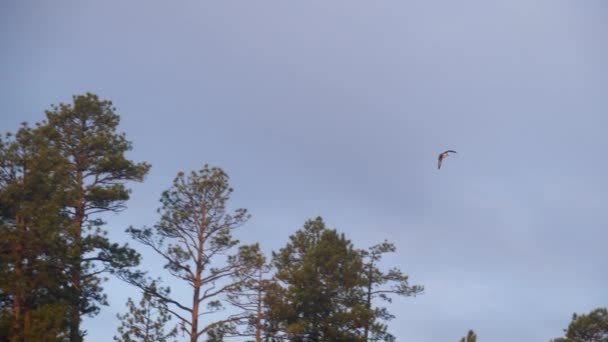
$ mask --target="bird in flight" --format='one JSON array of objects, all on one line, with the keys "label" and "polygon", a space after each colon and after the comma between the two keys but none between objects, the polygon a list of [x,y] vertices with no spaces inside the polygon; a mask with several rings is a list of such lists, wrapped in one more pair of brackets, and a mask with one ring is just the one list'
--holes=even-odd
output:
[{"label": "bird in flight", "polygon": [[448,158],[449,153],[458,153],[455,151],[451,150],[447,150],[439,154],[438,161],[438,169],[440,169],[442,164],[443,158],[444,160],[447,156]]}]

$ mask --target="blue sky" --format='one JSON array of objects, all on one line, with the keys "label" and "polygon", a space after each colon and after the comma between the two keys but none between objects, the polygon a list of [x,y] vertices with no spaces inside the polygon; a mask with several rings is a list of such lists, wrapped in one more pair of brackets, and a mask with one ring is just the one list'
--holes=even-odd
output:
[{"label": "blue sky", "polygon": [[[608,305],[607,190],[606,128],[608,124],[608,43],[608,3],[602,0],[418,1],[179,1],[9,1],[0,2],[0,130],[13,132],[21,121],[38,122],[52,103],[69,102],[72,95],[90,91],[113,101],[122,119],[121,128],[135,144],[131,157],[154,165],[144,184],[136,184],[127,211],[107,218],[111,239],[127,242],[126,226],[154,225],[160,193],[169,187],[176,172],[198,169],[205,163],[220,166],[229,173],[235,190],[232,205],[249,209],[254,217],[236,234],[245,242],[259,241],[266,253],[281,248],[306,219],[322,215],[328,225],[346,233],[360,248],[388,239],[395,242],[399,251],[386,260],[386,266],[399,266],[415,283],[427,286],[424,296],[397,300],[389,307],[397,317],[389,327],[399,341],[429,342],[457,340],[472,327],[483,341],[546,341],[561,334],[573,313]],[[89,341],[111,341],[128,297],[140,298],[136,290],[112,279],[106,287],[110,302],[95,319],[84,319]],[[437,154],[448,147],[460,153],[446,161],[440,172],[436,168]],[[144,250],[144,267],[157,272],[158,261]]]}]

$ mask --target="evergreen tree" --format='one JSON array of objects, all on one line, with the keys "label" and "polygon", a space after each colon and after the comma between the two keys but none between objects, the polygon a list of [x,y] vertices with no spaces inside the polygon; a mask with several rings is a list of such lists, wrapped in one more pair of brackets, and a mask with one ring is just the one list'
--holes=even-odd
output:
[{"label": "evergreen tree", "polygon": [[243,285],[238,289],[229,293],[228,300],[232,305],[239,308],[245,312],[249,313],[248,322],[244,331],[236,332],[232,335],[255,337],[255,342],[262,342],[263,331],[265,322],[264,313],[265,308],[264,303],[264,297],[267,289],[272,281],[266,278],[271,271],[271,266],[266,262],[266,258],[260,254],[258,259],[254,261],[252,265],[253,271],[250,275],[247,275]]},{"label": "evergreen tree", "polygon": [[70,302],[70,342],[81,342],[83,334],[80,330],[81,315],[95,315],[99,310],[98,304],[106,304],[106,298],[102,291],[100,274],[107,272],[113,273],[138,264],[140,256],[127,246],[120,246],[109,241],[102,229],[104,222],[94,215],[106,212],[118,212],[124,209],[129,196],[130,191],[124,184],[129,181],[142,181],[150,166],[145,163],[136,163],[126,158],[125,154],[132,148],[124,133],[116,132],[120,120],[111,102],[99,99],[96,95],[88,93],[84,95],[73,96],[73,104],[61,104],[46,112],[47,121],[38,127],[37,133],[44,135],[51,146],[59,152],[67,165],[65,173],[69,181],[64,190],[70,200],[64,209],[71,222],[65,233],[68,246],[66,268],[69,282]]},{"label": "evergreen tree", "polygon": [[392,253],[396,251],[395,245],[385,240],[383,243],[375,245],[366,250],[362,251],[363,261],[363,276],[365,284],[365,299],[366,307],[374,312],[374,316],[368,321],[365,327],[364,332],[366,340],[376,341],[380,340],[387,341],[394,341],[395,339],[392,335],[387,332],[387,325],[379,321],[387,321],[395,317],[384,307],[371,307],[377,298],[390,303],[392,300],[391,295],[396,295],[405,297],[418,295],[424,290],[423,286],[417,285],[409,285],[408,276],[403,274],[401,270],[397,268],[392,268],[386,272],[380,271],[379,264],[383,255],[387,253]]},{"label": "evergreen tree", "polygon": [[277,270],[276,276],[277,285],[269,287],[266,297],[268,307],[269,333],[275,339],[286,339],[290,341],[365,341],[363,329],[373,316],[373,312],[364,305],[363,279],[361,275],[363,271],[361,255],[346,238],[335,230],[326,228],[322,218],[318,218],[305,222],[304,227],[290,237],[290,242],[277,253],[273,253],[273,263]]},{"label": "evergreen tree", "polygon": [[157,292],[165,296],[169,293],[168,289],[158,288],[154,282],[150,286],[150,292],[144,293],[138,305],[135,305],[131,298],[128,299],[127,304],[129,312],[122,315],[116,315],[121,322],[121,326],[117,329],[120,336],[115,336],[114,340],[120,342],[166,342],[177,335],[177,327],[173,327],[167,334],[164,329],[166,324],[172,319],[164,305],[158,298],[151,295],[151,292]]},{"label": "evergreen tree", "polygon": [[31,336],[49,341],[61,340],[66,328],[64,317],[67,308],[63,291],[66,285],[63,275],[63,254],[66,247],[62,228],[66,227],[66,216],[62,210],[67,200],[63,191],[67,182],[61,157],[55,149],[49,147],[46,140],[29,127],[24,124],[14,137],[8,133],[4,139],[0,139],[0,234],[2,238],[0,245],[0,304],[5,321],[11,316],[9,327],[7,337],[12,341],[31,340]]},{"label": "evergreen tree", "polygon": [[608,342],[608,309],[604,308],[598,308],[591,311],[590,313],[581,315],[573,314],[571,322],[566,330],[565,338],[558,338],[553,340],[553,342]]},{"label": "evergreen tree", "polygon": [[223,329],[219,328],[210,329],[207,333],[207,337],[206,342],[224,342],[224,335]]},{"label": "evergreen tree", "polygon": [[469,330],[466,336],[461,338],[460,342],[476,342],[476,337],[477,337],[476,333],[472,330]]},{"label": "evergreen tree", "polygon": [[237,324],[246,323],[250,313],[245,310],[235,310],[233,314],[219,319],[200,323],[199,318],[221,310],[227,305],[231,306],[228,295],[240,292],[249,278],[255,274],[261,255],[258,245],[240,246],[237,254],[225,256],[238,245],[239,241],[233,238],[232,231],[244,224],[250,216],[245,209],[237,209],[232,215],[226,211],[226,205],[233,190],[229,187],[227,174],[219,168],[206,166],[198,172],[191,172],[188,176],[181,172],[176,177],[171,188],[161,195],[160,221],[152,228],[136,229],[131,227],[128,230],[134,239],[151,248],[165,260],[165,267],[171,275],[188,284],[192,289],[192,302],[187,303],[181,302],[170,296],[150,290],[143,280],[131,281],[136,285],[153,294],[169,307],[169,311],[181,321],[182,329],[187,332],[192,342],[196,341],[204,334],[220,332],[225,335],[235,334]]}]

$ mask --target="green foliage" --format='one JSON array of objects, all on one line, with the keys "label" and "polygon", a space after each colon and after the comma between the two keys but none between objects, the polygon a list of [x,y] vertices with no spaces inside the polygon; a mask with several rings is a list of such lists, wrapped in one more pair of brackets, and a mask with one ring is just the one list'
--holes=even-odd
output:
[{"label": "green foliage", "polygon": [[65,322],[64,318],[68,309],[68,305],[65,303],[58,303],[54,304],[45,304],[30,312],[28,314],[26,321],[28,323],[25,328],[25,341],[68,341],[68,336],[65,329]]},{"label": "green foliage", "polygon": [[212,329],[208,331],[207,336],[206,342],[223,342],[224,340],[224,335],[225,335],[222,329],[218,327],[219,328]]},{"label": "green foliage", "polygon": [[279,283],[269,288],[266,298],[268,308],[269,334],[286,338],[291,341],[364,341],[362,330],[373,314],[364,304],[363,297],[362,261],[360,253],[354,249],[350,241],[332,229],[326,229],[323,219],[319,217],[314,220],[307,221],[302,228],[290,237],[290,242],[277,253],[273,253],[273,263],[277,270],[275,277]]},{"label": "green foliage", "polygon": [[[64,252],[66,248],[64,230],[68,222],[63,210],[67,199],[63,191],[67,180],[63,173],[65,165],[58,151],[48,146],[45,139],[24,123],[15,136],[8,134],[0,142],[0,234],[3,238],[0,242],[0,290],[2,297],[0,303],[5,323],[10,316],[10,322],[8,332],[12,339],[23,339],[29,336],[44,336],[47,341],[60,336],[65,327],[64,315],[59,313],[65,308],[62,304],[66,298],[64,291],[66,281],[61,271]],[[58,313],[57,317],[46,317],[48,313]]]},{"label": "green foliage", "polygon": [[[237,289],[232,291],[228,294],[227,299],[231,305],[240,309],[247,315],[247,323],[244,330],[240,331],[232,331],[232,335],[255,337],[257,341],[261,341],[265,321],[263,300],[267,290],[272,281],[266,278],[271,271],[271,266],[267,264],[266,259],[259,251],[259,247],[256,243],[255,245],[242,247],[241,255],[247,255],[248,260],[247,263],[252,266],[250,274],[246,274],[242,277],[243,281],[241,286]],[[247,253],[243,252],[248,249]]]},{"label": "green foliage", "polygon": [[151,292],[144,292],[138,305],[135,304],[130,297],[127,302],[129,312],[122,315],[116,315],[121,322],[121,326],[117,329],[120,336],[115,336],[114,340],[120,342],[165,342],[178,335],[177,327],[172,328],[168,333],[165,333],[164,328],[171,318],[164,304],[156,297],[151,294],[157,292],[164,295],[168,295],[168,289],[157,288],[154,282],[150,286]]},{"label": "green foliage", "polygon": [[[29,321],[33,325],[38,310],[57,312],[59,304],[72,303],[66,316],[70,317],[70,341],[81,341],[80,315],[95,315],[99,309],[98,304],[105,304],[105,296],[102,291],[100,274],[106,272],[122,272],[124,268],[138,264],[139,255],[132,249],[109,242],[102,228],[103,222],[95,214],[109,211],[116,212],[122,210],[130,192],[123,184],[128,181],[141,181],[150,167],[144,163],[138,164],[126,159],[125,154],[131,147],[124,134],[115,133],[120,119],[109,101],[101,101],[93,93],[73,97],[73,104],[61,104],[46,112],[47,119],[31,128],[24,124],[14,137],[9,134],[0,141],[0,232],[5,237],[0,244],[0,292],[6,295],[1,305],[7,305],[12,316],[11,333],[15,339],[23,339]],[[51,327],[40,330],[54,331]]]},{"label": "green foliage", "polygon": [[476,342],[477,335],[476,334],[473,330],[469,330],[466,336],[461,338],[460,342]]},{"label": "green foliage", "polygon": [[372,341],[394,341],[396,338],[387,332],[387,325],[381,322],[395,318],[385,307],[373,307],[375,300],[379,299],[386,302],[392,302],[391,294],[405,297],[418,295],[424,290],[423,286],[417,285],[410,285],[408,276],[402,273],[401,269],[395,268],[391,268],[385,273],[379,268],[379,264],[384,254],[396,252],[396,248],[394,244],[387,241],[373,246],[368,249],[361,252],[363,260],[363,270],[362,275],[365,285],[366,307],[373,310],[374,315],[366,325],[365,330],[366,339]]},{"label": "green foliage", "polygon": [[273,253],[273,264],[276,268],[275,282],[268,284],[265,298],[267,322],[265,328],[266,338],[271,340],[275,338],[302,341],[346,340],[351,341],[394,341],[395,337],[387,332],[387,325],[383,322],[394,318],[385,307],[375,306],[378,301],[392,302],[392,296],[413,296],[424,291],[422,286],[409,284],[408,277],[395,267],[383,272],[379,266],[384,254],[396,251],[394,244],[387,241],[364,250],[355,249],[350,241],[333,229],[327,229],[322,219],[318,218],[307,221],[302,228],[290,237],[290,242],[278,252]]},{"label": "green foliage", "polygon": [[553,342],[608,342],[608,309],[604,308],[598,308],[591,311],[590,313],[581,315],[573,314],[571,322],[566,330],[565,338],[558,338],[553,340]]},{"label": "green foliage", "polygon": [[0,341],[10,341],[11,335],[12,311],[11,313],[10,309],[3,305],[3,306],[0,310]]},{"label": "green foliage", "polygon": [[69,245],[66,262],[69,273],[72,307],[70,315],[71,325],[71,341],[80,341],[81,332],[79,331],[80,315],[95,315],[99,310],[98,304],[106,304],[105,296],[102,291],[100,274],[106,272],[121,272],[124,268],[138,265],[139,255],[127,246],[120,246],[110,243],[101,227],[105,223],[93,215],[105,212],[118,212],[125,208],[125,203],[128,199],[130,190],[123,184],[128,181],[142,181],[150,166],[145,163],[136,163],[126,158],[125,154],[131,149],[131,144],[126,138],[125,134],[116,132],[120,120],[110,101],[100,100],[96,95],[88,93],[84,95],[73,96],[73,104],[61,104],[46,112],[47,120],[37,127],[36,132],[47,140],[49,146],[57,150],[64,160],[65,168],[61,171],[67,180],[63,192],[67,195],[68,201],[64,211],[68,216],[71,223],[65,234],[65,240]]},{"label": "green foliage", "polygon": [[[190,335],[191,341],[195,341],[203,334],[220,331],[225,335],[236,334],[236,325],[247,321],[249,313],[242,309],[231,315],[222,319],[199,322],[199,318],[223,310],[227,305],[239,309],[230,299],[231,294],[239,293],[259,267],[260,262],[263,258],[258,245],[240,246],[236,254],[228,254],[240,242],[232,237],[232,231],[243,225],[250,216],[245,209],[238,209],[231,213],[227,212],[226,206],[232,191],[228,183],[229,177],[222,169],[205,165],[202,169],[187,175],[180,172],[174,180],[171,188],[161,195],[160,221],[152,228],[136,229],[132,227],[127,230],[134,239],[151,248],[165,260],[165,269],[173,276],[189,285],[193,290],[192,303],[182,303],[167,295],[155,294],[182,323],[185,331]],[[133,279],[132,283],[141,288],[148,288],[144,279]]]}]

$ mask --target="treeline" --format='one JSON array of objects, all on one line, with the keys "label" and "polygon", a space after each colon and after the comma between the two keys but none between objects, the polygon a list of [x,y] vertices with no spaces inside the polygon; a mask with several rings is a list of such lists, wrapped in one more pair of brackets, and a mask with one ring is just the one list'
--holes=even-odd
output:
[{"label": "treeline", "polygon": [[[221,168],[205,165],[199,170],[178,173],[170,187],[160,195],[159,221],[150,227],[128,227],[127,232],[138,245],[159,255],[174,284],[183,283],[189,292],[176,297],[162,281],[149,275],[152,270],[137,269],[142,257],[132,246],[113,243],[108,239],[102,214],[124,210],[130,194],[129,182],[142,182],[150,169],[150,164],[130,160],[126,155],[133,145],[118,129],[120,119],[111,103],[89,93],[73,97],[73,103],[53,106],[46,113],[46,119],[32,126],[25,123],[13,134],[7,133],[0,138],[0,330],[0,341],[82,341],[87,333],[81,329],[81,318],[95,316],[108,301],[102,285],[109,274],[132,285],[142,298],[127,300],[128,312],[117,316],[121,324],[114,339],[118,341],[170,341],[180,334],[194,341],[218,341],[238,336],[255,341],[395,341],[387,328],[387,322],[394,318],[385,304],[397,297],[414,296],[423,293],[423,286],[410,284],[408,277],[398,268],[382,266],[382,256],[397,249],[389,240],[361,248],[355,247],[345,235],[327,227],[321,217],[306,221],[272,257],[267,259],[258,244],[242,245],[235,236],[235,231],[244,226],[250,217],[246,209],[229,210],[231,188],[228,175]],[[598,327],[604,339],[587,340],[567,335],[558,341],[604,341],[608,332],[606,312],[601,310],[590,315],[574,316],[573,323],[585,321],[573,328],[576,333]],[[461,341],[476,341],[476,334],[471,330]]]},{"label": "treeline", "polygon": [[46,119],[32,126],[25,123],[13,134],[7,132],[0,140],[0,249],[0,339],[10,341],[82,341],[86,333],[81,328],[82,317],[94,317],[107,302],[102,283],[109,274],[133,285],[143,295],[137,305],[130,297],[115,339],[119,341],[164,341],[174,338],[179,331],[193,341],[217,341],[236,336],[248,336],[255,341],[348,341],[393,340],[385,323],[393,317],[382,302],[390,301],[392,296],[412,296],[423,292],[423,286],[409,284],[408,277],[395,267],[385,271],[379,266],[383,255],[395,251],[395,245],[386,241],[364,249],[356,248],[343,234],[327,227],[320,217],[308,221],[290,237],[289,242],[267,261],[258,244],[244,245],[235,238],[234,232],[245,224],[250,216],[246,209],[228,210],[231,189],[228,176],[221,168],[204,165],[200,170],[177,174],[171,186],[161,194],[160,220],[151,227],[131,227],[126,230],[141,248],[149,248],[164,260],[164,268],[176,282],[183,282],[192,293],[175,297],[159,280],[148,277],[148,270],[139,270],[140,254],[133,247],[110,242],[104,229],[103,213],[123,211],[130,194],[129,182],[142,182],[151,165],[126,158],[132,143],[118,129],[120,119],[110,101],[101,100],[93,94],[73,96],[73,103],[53,106],[46,113]]}]

